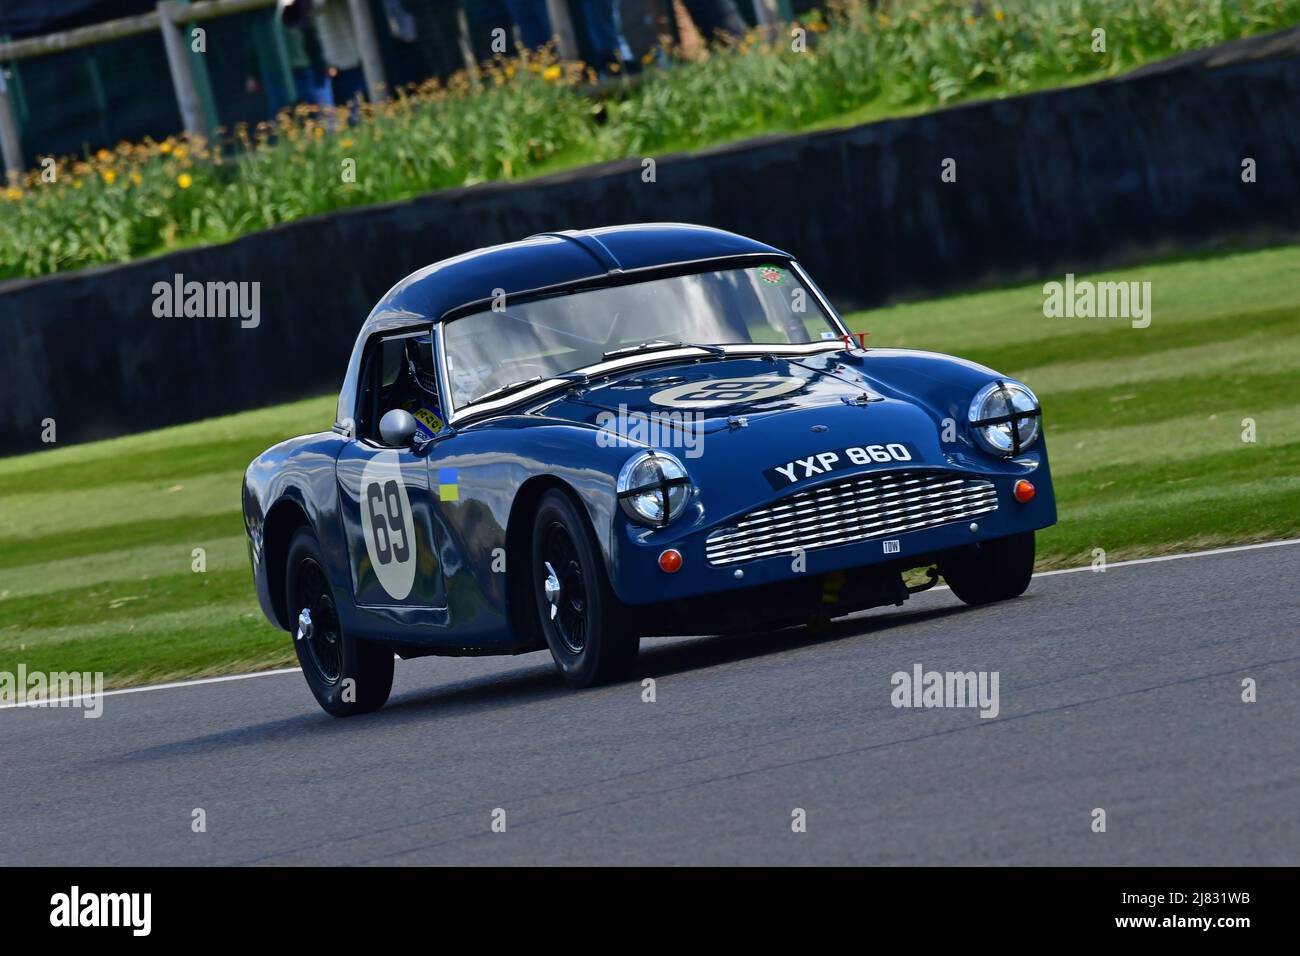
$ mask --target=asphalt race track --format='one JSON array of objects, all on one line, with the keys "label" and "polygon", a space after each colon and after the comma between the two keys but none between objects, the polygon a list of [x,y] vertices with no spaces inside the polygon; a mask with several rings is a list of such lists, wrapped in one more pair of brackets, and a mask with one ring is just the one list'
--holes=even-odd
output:
[{"label": "asphalt race track", "polygon": [[[0,715],[0,864],[642,864],[725,863],[1293,865],[1300,861],[1300,544],[1039,577],[1017,602],[967,610],[945,589],[918,595],[905,608],[870,611],[822,631],[643,642],[641,674],[656,680],[656,703],[644,703],[640,681],[578,693],[564,689],[546,656],[399,662],[393,700],[378,714],[340,721],[321,713],[297,673],[107,697],[98,721],[75,709],[6,709]],[[1000,713],[985,720],[973,709],[902,709],[891,706],[891,673],[925,669],[998,672]],[[793,808],[806,810],[806,833],[791,832]],[[1258,702],[1242,702],[1242,680],[1256,680]],[[207,833],[191,832],[193,809],[206,811]],[[1106,833],[1092,832],[1093,808],[1106,809]],[[506,810],[506,832],[491,831],[493,808]]]}]

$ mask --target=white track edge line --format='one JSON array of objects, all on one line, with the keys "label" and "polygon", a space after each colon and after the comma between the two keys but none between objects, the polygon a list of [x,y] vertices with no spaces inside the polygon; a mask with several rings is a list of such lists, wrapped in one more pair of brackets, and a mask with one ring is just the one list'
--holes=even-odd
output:
[{"label": "white track edge line", "polygon": [[[277,676],[300,672],[301,668],[293,667],[214,677],[105,691],[101,696],[113,696],[207,685],[270,676]],[[1125,567],[1300,544],[1300,538],[1296,538],[1152,557],[1109,563],[1105,567],[1105,571]],[[83,700],[97,695],[79,695],[81,696],[0,704],[0,710],[13,708],[51,706]],[[1034,574],[1034,579],[1051,576],[1091,571],[1103,573],[1088,565],[1080,567],[1053,570]],[[948,590],[947,585],[938,585],[930,590]]]},{"label": "white track edge line", "polygon": [[[1090,565],[1033,573],[1033,579],[1059,575],[1086,572],[1103,573],[1116,568],[1143,565],[1192,558],[1300,544],[1300,538],[1275,541],[1261,542],[1206,550],[1165,555],[1108,563],[1101,569],[1097,569]],[[933,591],[948,590],[948,585],[936,585],[925,592]]]},{"label": "white track edge line", "polygon": [[99,695],[80,695],[68,697],[0,704],[0,710],[25,707],[48,707],[66,703],[72,703],[99,696],[105,697],[190,687],[236,681],[268,676],[275,676],[301,672],[299,667],[267,670],[174,682],[108,690]]}]

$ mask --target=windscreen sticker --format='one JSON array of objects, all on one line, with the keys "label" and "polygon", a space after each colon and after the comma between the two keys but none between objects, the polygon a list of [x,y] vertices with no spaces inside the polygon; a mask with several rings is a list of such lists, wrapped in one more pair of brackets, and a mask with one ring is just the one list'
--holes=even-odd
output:
[{"label": "windscreen sticker", "polygon": [[784,463],[764,471],[764,475],[774,489],[781,490],[804,480],[821,476],[834,472],[866,465],[883,465],[917,461],[921,457],[914,445],[904,442],[894,442],[851,447],[816,453]]},{"label": "windscreen sticker", "polygon": [[744,403],[749,403],[786,394],[803,387],[805,381],[794,377],[772,376],[704,380],[676,386],[656,392],[649,397],[655,405],[677,408],[704,409]]},{"label": "windscreen sticker", "polygon": [[785,270],[773,265],[766,265],[757,267],[756,271],[761,281],[765,284],[779,286],[784,285],[786,281],[787,275]]}]

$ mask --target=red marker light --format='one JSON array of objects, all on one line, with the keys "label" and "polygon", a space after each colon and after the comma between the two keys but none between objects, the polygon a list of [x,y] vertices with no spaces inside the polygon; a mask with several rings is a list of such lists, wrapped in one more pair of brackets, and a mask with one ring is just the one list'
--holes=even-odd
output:
[{"label": "red marker light", "polygon": [[1021,479],[1014,484],[1013,495],[1016,500],[1021,503],[1026,503],[1033,499],[1036,493],[1034,485],[1028,480]]},{"label": "red marker light", "polygon": [[674,549],[669,549],[662,552],[659,557],[658,561],[660,569],[666,573],[672,574],[677,572],[682,566],[683,562],[683,558],[680,552]]}]

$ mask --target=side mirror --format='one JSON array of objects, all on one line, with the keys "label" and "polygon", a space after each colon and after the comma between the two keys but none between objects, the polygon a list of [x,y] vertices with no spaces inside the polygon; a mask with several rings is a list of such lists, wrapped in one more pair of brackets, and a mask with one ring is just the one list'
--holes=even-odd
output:
[{"label": "side mirror", "polygon": [[409,448],[417,431],[417,423],[414,417],[408,412],[399,408],[394,408],[384,414],[379,425],[380,436],[386,445],[393,447]]}]

